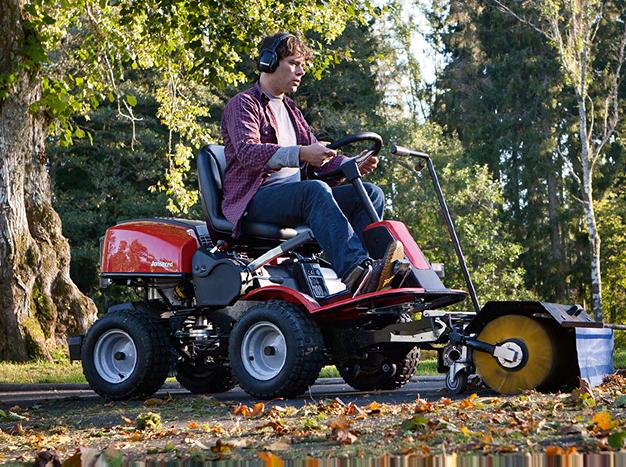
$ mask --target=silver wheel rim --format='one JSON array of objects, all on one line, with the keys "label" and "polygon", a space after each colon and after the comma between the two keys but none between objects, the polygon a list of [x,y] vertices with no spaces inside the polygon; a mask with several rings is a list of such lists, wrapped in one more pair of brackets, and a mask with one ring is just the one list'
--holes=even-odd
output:
[{"label": "silver wheel rim", "polygon": [[285,338],[281,330],[275,324],[265,321],[256,323],[247,330],[243,338],[241,349],[241,357],[244,367],[250,376],[258,380],[267,381],[277,376],[281,371],[285,364],[287,354],[287,350]]},{"label": "silver wheel rim", "polygon": [[101,378],[110,383],[118,384],[124,382],[132,375],[137,363],[137,354],[136,347],[133,340],[130,335],[123,331],[118,329],[113,329],[106,332],[99,337],[95,345],[93,358],[96,370]]}]

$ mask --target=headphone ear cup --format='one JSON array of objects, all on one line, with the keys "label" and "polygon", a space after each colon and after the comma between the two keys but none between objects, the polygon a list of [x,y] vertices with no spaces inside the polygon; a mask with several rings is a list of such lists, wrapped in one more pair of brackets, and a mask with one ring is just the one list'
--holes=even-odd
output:
[{"label": "headphone ear cup", "polygon": [[268,73],[272,73],[276,69],[277,65],[277,55],[275,52],[268,50],[264,50],[259,59],[258,67],[260,71]]}]

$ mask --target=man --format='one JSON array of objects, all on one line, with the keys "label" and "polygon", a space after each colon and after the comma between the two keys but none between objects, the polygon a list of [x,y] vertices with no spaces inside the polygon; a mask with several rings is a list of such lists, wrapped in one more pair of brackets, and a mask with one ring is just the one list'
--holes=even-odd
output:
[{"label": "man", "polygon": [[[226,106],[222,117],[221,132],[224,141],[226,162],[222,208],[224,215],[234,226],[234,236],[238,236],[242,219],[287,226],[307,225],[326,254],[338,275],[351,291],[372,292],[386,286],[392,277],[391,265],[394,260],[404,258],[402,244],[396,241],[389,247],[383,259],[374,261],[369,258],[362,241],[362,229],[371,222],[353,187],[349,185],[331,187],[320,180],[305,180],[301,168],[305,164],[320,168],[321,172],[333,170],[345,160],[316,139],[300,111],[286,93],[294,93],[298,88],[305,73],[304,66],[312,57],[312,52],[304,42],[297,37],[285,32],[266,37],[261,43],[258,64],[260,78],[254,87],[233,97]],[[365,188],[380,216],[384,210],[384,198],[381,188],[366,182]],[[361,170],[366,175],[377,167],[378,159],[371,157]],[[367,274],[369,264],[372,272]]]}]

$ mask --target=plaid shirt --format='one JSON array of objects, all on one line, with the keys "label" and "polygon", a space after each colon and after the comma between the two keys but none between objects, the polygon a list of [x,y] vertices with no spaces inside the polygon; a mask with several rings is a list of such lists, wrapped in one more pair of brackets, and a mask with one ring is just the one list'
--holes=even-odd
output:
[{"label": "plaid shirt", "polygon": [[[221,123],[221,133],[225,148],[226,169],[224,174],[222,209],[224,216],[234,225],[233,236],[237,237],[240,233],[241,221],[248,204],[268,175],[274,171],[266,164],[280,147],[277,143],[277,123],[275,117],[269,107],[269,98],[263,93],[258,82],[254,87],[235,96],[229,101],[224,110]],[[317,142],[301,112],[296,106],[293,100],[285,96],[284,100],[289,115],[293,124],[298,145],[309,145]],[[344,159],[344,156],[336,156],[323,167],[322,171],[330,171],[339,166]],[[305,170],[301,176],[305,179]]]}]

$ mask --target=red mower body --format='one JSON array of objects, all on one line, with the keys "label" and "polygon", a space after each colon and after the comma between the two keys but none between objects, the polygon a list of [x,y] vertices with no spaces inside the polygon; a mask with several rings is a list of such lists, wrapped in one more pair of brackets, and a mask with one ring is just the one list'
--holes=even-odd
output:
[{"label": "red mower body", "polygon": [[110,228],[106,232],[102,242],[101,269],[102,274],[157,274],[161,273],[178,274],[191,273],[191,261],[193,255],[199,247],[199,242],[192,228],[184,225],[155,220],[139,220],[122,223]]}]

